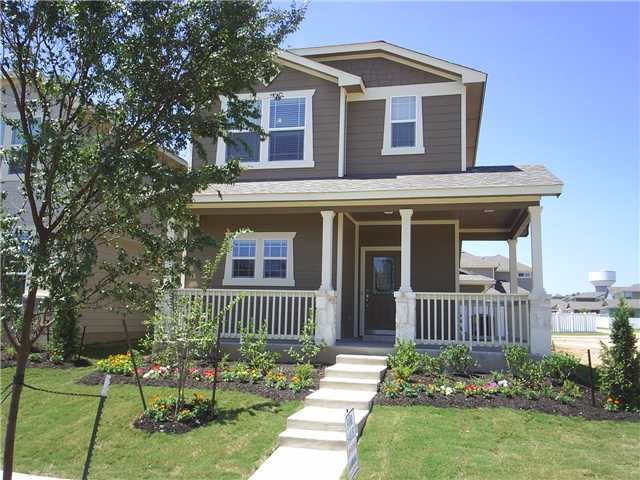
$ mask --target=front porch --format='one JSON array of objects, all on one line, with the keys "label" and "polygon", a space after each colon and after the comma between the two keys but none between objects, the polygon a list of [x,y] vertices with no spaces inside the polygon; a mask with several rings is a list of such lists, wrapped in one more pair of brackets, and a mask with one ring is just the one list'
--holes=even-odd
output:
[{"label": "front porch", "polygon": [[[346,207],[331,209],[271,209],[268,214],[256,215],[256,210],[235,210],[232,217],[221,211],[215,216],[201,215],[201,223],[219,237],[219,231],[248,226],[253,232],[243,237],[246,255],[239,251],[228,256],[224,270],[205,291],[192,281],[179,295],[202,295],[204,304],[213,316],[223,311],[235,297],[243,297],[224,317],[223,338],[239,338],[242,329],[253,329],[264,323],[272,341],[297,341],[308,318],[316,319],[316,337],[338,353],[359,353],[380,354],[392,348],[395,340],[413,340],[422,348],[438,348],[446,344],[465,343],[474,351],[497,351],[508,345],[524,345],[535,355],[548,354],[551,346],[550,315],[542,283],[541,208],[537,201],[500,202],[495,199],[491,202],[475,202],[468,204],[421,205]],[[460,291],[459,270],[461,241],[478,239],[508,241],[511,293],[466,293]],[[531,233],[532,287],[531,294],[517,294],[517,238]],[[279,260],[283,278],[275,280],[276,287],[262,288],[258,276],[274,265],[267,263],[275,255]],[[253,272],[254,277],[234,277],[240,266]],[[266,250],[267,242],[280,242],[277,253]]]}]

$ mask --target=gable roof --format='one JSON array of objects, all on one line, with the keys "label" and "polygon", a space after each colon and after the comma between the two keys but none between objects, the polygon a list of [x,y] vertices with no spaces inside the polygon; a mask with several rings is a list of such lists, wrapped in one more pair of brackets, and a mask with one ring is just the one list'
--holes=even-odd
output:
[{"label": "gable roof", "polygon": [[298,48],[290,49],[289,51],[301,56],[315,56],[339,54],[363,52],[376,51],[381,51],[385,52],[448,72],[454,73],[460,77],[463,83],[486,82],[487,74],[478,70],[421,53],[380,40],[378,41],[333,45],[305,48]]},{"label": "gable roof", "polygon": [[[479,256],[463,251],[461,255],[461,259],[460,264],[461,268],[494,268],[498,272],[509,272],[509,259],[501,254],[490,256]],[[531,272],[531,267],[518,261],[517,266],[518,272]]]},{"label": "gable roof", "polygon": [[283,50],[279,50],[277,54],[281,64],[313,74],[320,75],[324,78],[329,77],[328,80],[336,82],[339,86],[343,87],[350,92],[364,92],[365,88],[364,84],[359,76],[340,70],[308,58],[295,54],[290,51]]}]

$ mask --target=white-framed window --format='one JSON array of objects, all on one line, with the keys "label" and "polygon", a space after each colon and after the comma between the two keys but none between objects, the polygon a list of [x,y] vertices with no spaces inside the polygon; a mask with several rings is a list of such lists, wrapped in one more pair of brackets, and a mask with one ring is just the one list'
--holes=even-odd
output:
[{"label": "white-framed window", "polygon": [[[242,166],[249,169],[274,168],[308,168],[314,166],[313,151],[312,99],[316,90],[301,90],[299,91],[273,92],[260,92],[254,97],[244,94],[237,97],[243,100],[254,98],[259,104],[261,115],[256,120],[268,136],[262,141],[258,135],[248,132],[231,132],[232,137],[235,136],[251,149],[247,154],[247,148],[239,142],[234,146],[227,142],[217,142],[216,163],[221,166],[230,159],[236,157],[240,159]],[[221,98],[222,108],[226,110],[227,98]]]},{"label": "white-framed window", "polygon": [[423,140],[422,111],[422,97],[414,95],[404,95],[402,96],[391,96],[386,99],[385,120],[382,155],[425,154]]},{"label": "white-framed window", "polygon": [[223,285],[228,286],[295,286],[293,256],[293,242],[296,232],[252,232],[240,236],[233,241],[232,248],[226,259]]},{"label": "white-framed window", "polygon": [[531,277],[531,273],[529,272],[519,272],[518,275],[519,278],[529,278]]},{"label": "white-framed window", "polygon": [[[258,162],[260,158],[260,144],[261,140],[259,134],[251,131],[235,130],[230,132],[231,142],[226,142],[225,161],[228,161],[232,158],[238,158],[241,164],[252,162]],[[259,113],[257,117],[250,119],[257,125],[261,125],[262,109],[262,100],[256,100],[253,105]]]}]

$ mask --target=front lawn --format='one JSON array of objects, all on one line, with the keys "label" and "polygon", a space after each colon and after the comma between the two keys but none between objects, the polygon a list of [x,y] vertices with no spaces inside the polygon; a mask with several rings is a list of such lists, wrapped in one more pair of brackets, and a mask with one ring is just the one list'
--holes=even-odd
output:
[{"label": "front lawn", "polygon": [[[248,477],[276,446],[278,433],[285,429],[286,418],[299,408],[300,402],[287,402],[279,405],[271,400],[247,393],[227,390],[218,392],[222,419],[180,435],[158,433],[150,434],[133,428],[132,423],[141,410],[137,389],[132,385],[112,385],[106,404],[90,475],[91,479],[194,478],[236,479]],[[15,471],[75,478],[80,478],[97,406],[97,399],[59,396],[25,389],[23,394],[16,443]],[[99,394],[100,387],[79,385],[74,382],[93,371],[93,367],[69,369],[28,368],[25,382],[31,385],[58,390]],[[171,388],[145,387],[147,397],[172,393]],[[0,371],[3,386],[11,380],[14,368],[5,368]],[[8,401],[1,412],[6,415]]]},{"label": "front lawn", "polygon": [[529,411],[520,411],[502,408],[479,409],[441,408],[426,406],[399,407],[387,406],[375,406],[368,420],[359,447],[361,470],[360,479],[492,479],[560,479],[591,478],[623,480],[640,478],[640,423],[615,421],[591,421],[580,418],[570,418]]}]

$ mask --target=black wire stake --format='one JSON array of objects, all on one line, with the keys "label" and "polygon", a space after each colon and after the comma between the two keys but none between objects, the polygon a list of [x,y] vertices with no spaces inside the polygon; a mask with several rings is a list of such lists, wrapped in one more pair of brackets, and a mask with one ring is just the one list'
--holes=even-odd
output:
[{"label": "black wire stake", "polygon": [[595,395],[595,391],[593,375],[593,370],[592,366],[590,349],[588,349],[587,352],[588,356],[589,376],[590,381],[591,397],[592,406],[596,407]]},{"label": "black wire stake", "polygon": [[139,393],[143,407],[143,411],[147,411],[147,407],[140,379],[134,353],[132,347],[125,319],[123,317],[122,322],[127,342],[134,374],[136,381],[138,387]]},{"label": "black wire stake", "polygon": [[106,375],[101,392],[97,411],[92,433],[83,471],[82,480],[88,480],[90,465],[97,436],[100,421],[106,400],[111,379],[111,375]]}]

